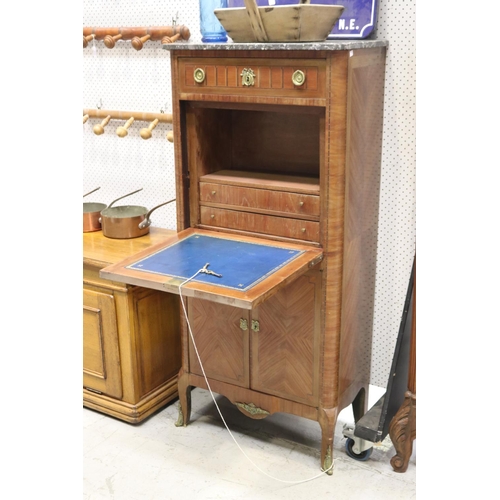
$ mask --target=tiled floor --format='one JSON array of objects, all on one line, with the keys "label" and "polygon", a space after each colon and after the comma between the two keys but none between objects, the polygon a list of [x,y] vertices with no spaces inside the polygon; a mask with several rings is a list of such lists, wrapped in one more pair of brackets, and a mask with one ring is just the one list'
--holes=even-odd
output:
[{"label": "tiled floor", "polygon": [[[194,388],[192,396],[192,416],[190,424],[186,428],[174,426],[178,416],[178,404],[177,400],[139,425],[129,424],[88,409],[83,409],[84,467],[83,500],[165,500],[182,498],[193,500],[229,499],[233,500],[286,499],[384,500],[416,498],[416,440],[413,444],[413,452],[407,472],[395,473],[389,462],[395,452],[388,437],[375,447],[370,459],[364,462],[351,459],[345,452],[345,439],[342,434],[343,423],[353,423],[351,408],[347,408],[339,415],[334,442],[335,451],[333,475],[320,474],[319,450],[321,437],[318,423],[286,414],[276,414],[262,420],[253,420],[244,416],[225,398],[215,395],[222,414],[238,445],[234,441],[224,425],[208,391]],[[369,403],[370,408],[385,391],[379,388],[371,388]]]}]

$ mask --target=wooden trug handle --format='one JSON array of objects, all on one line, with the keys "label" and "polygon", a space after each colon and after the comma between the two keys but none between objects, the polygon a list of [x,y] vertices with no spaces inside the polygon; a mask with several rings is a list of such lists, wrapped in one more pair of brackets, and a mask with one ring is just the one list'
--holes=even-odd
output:
[{"label": "wooden trug handle", "polygon": [[264,27],[262,21],[256,0],[244,0],[245,5],[249,18],[252,30],[258,42],[269,42],[268,37]]}]

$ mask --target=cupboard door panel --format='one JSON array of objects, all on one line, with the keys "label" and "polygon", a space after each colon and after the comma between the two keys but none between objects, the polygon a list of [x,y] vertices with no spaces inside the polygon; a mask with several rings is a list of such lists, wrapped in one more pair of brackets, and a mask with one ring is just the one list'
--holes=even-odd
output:
[{"label": "cupboard door panel", "polygon": [[118,398],[122,398],[122,386],[115,304],[113,295],[91,290],[83,289],[83,383],[84,387]]},{"label": "cupboard door panel", "polygon": [[[199,356],[207,377],[245,387],[249,387],[249,322],[248,311],[225,305],[198,299],[189,299],[188,308],[188,315]],[[190,372],[203,376],[199,361],[190,337],[189,346],[189,354]],[[240,328],[241,320],[245,320],[247,326],[245,330]]]},{"label": "cupboard door panel", "polygon": [[259,307],[252,319],[258,318],[259,332],[252,332],[251,343],[252,347],[251,384],[252,389],[299,402],[315,405],[318,400],[319,344],[319,302],[316,298],[319,292],[320,277],[318,272],[310,272],[283,289]]}]

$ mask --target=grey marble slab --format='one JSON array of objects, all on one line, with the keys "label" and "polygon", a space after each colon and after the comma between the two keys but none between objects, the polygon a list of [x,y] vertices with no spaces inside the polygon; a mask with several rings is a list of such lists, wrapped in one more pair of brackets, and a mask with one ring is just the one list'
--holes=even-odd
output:
[{"label": "grey marble slab", "polygon": [[328,40],[320,42],[313,42],[303,43],[299,42],[293,43],[281,43],[277,42],[259,43],[235,43],[231,42],[225,43],[201,43],[179,42],[168,44],[163,44],[161,47],[167,50],[224,50],[228,51],[233,50],[260,50],[264,51],[279,50],[302,50],[306,51],[313,50],[349,50],[365,48],[388,47],[388,40],[379,39],[372,40]]}]

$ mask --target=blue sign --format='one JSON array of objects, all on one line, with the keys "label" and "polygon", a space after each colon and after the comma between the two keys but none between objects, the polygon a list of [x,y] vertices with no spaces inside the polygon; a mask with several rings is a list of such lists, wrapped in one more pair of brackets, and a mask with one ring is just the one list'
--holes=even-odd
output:
[{"label": "blue sign", "polygon": [[[344,11],[342,15],[336,23],[327,39],[362,39],[366,38],[372,33],[376,26],[378,6],[378,0],[311,0],[310,4],[329,5],[340,5],[344,6]],[[291,5],[298,5],[300,0],[257,0],[258,6]],[[228,7],[245,7],[244,0],[228,0]]]}]

